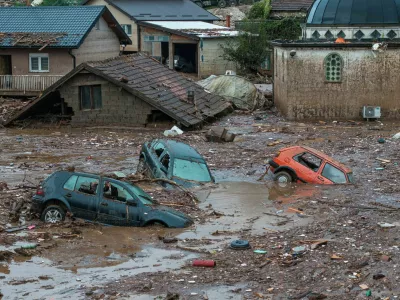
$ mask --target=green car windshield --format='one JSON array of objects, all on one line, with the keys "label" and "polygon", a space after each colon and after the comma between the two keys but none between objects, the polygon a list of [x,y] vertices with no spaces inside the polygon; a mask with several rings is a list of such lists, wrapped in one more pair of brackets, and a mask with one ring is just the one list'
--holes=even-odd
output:
[{"label": "green car windshield", "polygon": [[155,203],[151,196],[146,193],[140,188],[139,187],[128,184],[127,186],[129,187],[130,191],[134,193],[140,200],[144,205],[154,205]]},{"label": "green car windshield", "polygon": [[204,182],[211,182],[211,177],[209,171],[205,163],[201,163],[182,159],[174,159],[173,170],[173,176],[186,180]]}]

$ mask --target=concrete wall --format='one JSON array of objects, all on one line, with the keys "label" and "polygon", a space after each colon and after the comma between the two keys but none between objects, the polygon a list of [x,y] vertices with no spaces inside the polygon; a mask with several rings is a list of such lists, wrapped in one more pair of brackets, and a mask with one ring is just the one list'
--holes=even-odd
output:
[{"label": "concrete wall", "polygon": [[100,18],[99,23],[99,30],[95,26],[92,30],[87,36],[79,48],[72,51],[76,58],[76,66],[84,62],[102,60],[118,56],[120,52],[120,42],[118,37],[103,18]]},{"label": "concrete wall", "polygon": [[[39,52],[38,49],[0,49],[0,55],[11,55],[12,71],[12,75],[63,75],[67,73],[73,69],[73,61],[72,57],[68,54],[68,49],[45,49]],[[29,55],[34,53],[45,54],[49,54],[49,72],[29,72]]]},{"label": "concrete wall", "polygon": [[[59,89],[61,98],[63,98],[67,105],[73,109],[74,115],[72,118],[72,126],[87,125],[145,125],[148,117],[154,108],[145,102],[98,76],[90,73],[82,73],[76,75],[68,81]],[[102,108],[94,110],[80,110],[80,103],[79,86],[88,85],[98,85],[101,84],[102,98]]]},{"label": "concrete wall", "polygon": [[136,52],[138,51],[138,27],[136,23],[132,20],[131,21],[130,17],[120,11],[103,0],[91,0],[93,1],[89,1],[86,5],[97,5],[106,6],[113,15],[120,25],[128,25],[128,24],[132,25],[132,34],[129,36],[132,41],[132,45],[127,45],[125,49],[125,51]]},{"label": "concrete wall", "polygon": [[[400,118],[400,49],[391,49],[381,53],[377,53],[376,58],[369,48],[298,48],[294,47],[288,48],[274,47],[274,100],[277,107],[287,118],[300,120],[305,119],[351,119],[362,118],[362,109],[363,105],[381,106],[383,117],[394,118]],[[325,82],[324,59],[329,53],[338,53],[343,58],[342,81],[337,83]],[[292,58],[290,54],[290,50],[296,50],[296,55]]]},{"label": "concrete wall", "polygon": [[226,42],[226,38],[210,38],[208,39],[203,39],[203,50],[199,52],[199,77],[203,78],[207,77],[213,74],[216,75],[220,75],[225,74],[225,70],[232,70],[236,71],[236,67],[233,62],[229,62],[225,60],[221,57],[222,51],[220,45]]}]

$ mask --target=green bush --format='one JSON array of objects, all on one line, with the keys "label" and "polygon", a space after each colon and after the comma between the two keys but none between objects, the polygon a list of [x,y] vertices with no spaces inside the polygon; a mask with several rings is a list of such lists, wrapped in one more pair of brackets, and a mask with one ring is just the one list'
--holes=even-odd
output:
[{"label": "green bush", "polygon": [[270,13],[271,7],[270,0],[262,0],[253,4],[248,13],[247,16],[248,19],[264,19],[268,18]]}]

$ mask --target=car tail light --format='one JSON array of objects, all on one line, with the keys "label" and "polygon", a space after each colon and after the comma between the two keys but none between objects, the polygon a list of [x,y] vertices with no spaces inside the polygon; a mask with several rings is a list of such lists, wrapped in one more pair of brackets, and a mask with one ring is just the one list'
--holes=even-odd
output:
[{"label": "car tail light", "polygon": [[45,193],[43,188],[41,185],[37,187],[36,195],[43,196],[45,195]]}]

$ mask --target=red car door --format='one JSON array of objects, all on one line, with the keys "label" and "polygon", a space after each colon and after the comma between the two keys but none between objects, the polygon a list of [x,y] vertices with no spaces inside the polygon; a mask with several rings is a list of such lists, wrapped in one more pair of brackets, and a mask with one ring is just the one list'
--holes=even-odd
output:
[{"label": "red car door", "polygon": [[319,157],[307,151],[304,152],[293,157],[293,160],[296,162],[291,166],[293,166],[298,177],[302,181],[309,183],[318,183],[316,184],[322,183],[318,177],[320,176],[319,172],[321,171],[321,165],[323,164],[323,160]]}]

